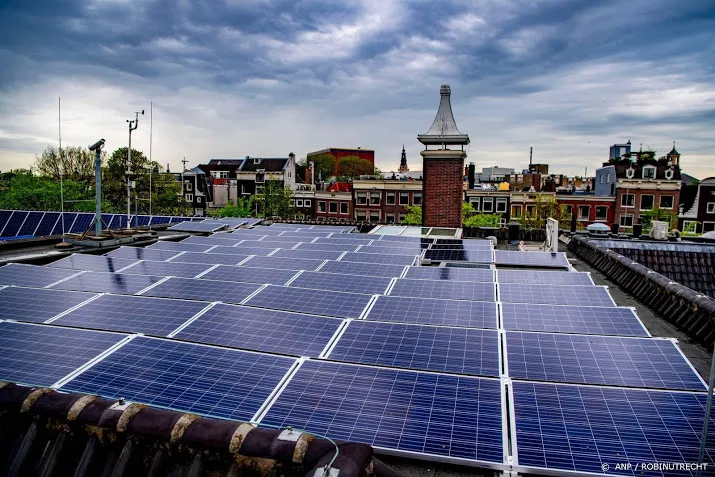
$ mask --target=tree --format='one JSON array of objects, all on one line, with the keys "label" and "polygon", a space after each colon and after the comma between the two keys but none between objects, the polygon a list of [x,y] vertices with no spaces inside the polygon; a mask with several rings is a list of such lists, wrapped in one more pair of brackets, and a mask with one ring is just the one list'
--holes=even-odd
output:
[{"label": "tree", "polygon": [[239,197],[236,204],[229,204],[217,210],[214,214],[217,217],[235,217],[242,218],[251,217],[255,210],[255,196],[250,196],[246,198]]},{"label": "tree", "polygon": [[[53,146],[49,146],[38,156],[36,156],[35,167],[39,174],[59,180],[61,175],[65,180],[71,180],[89,185],[93,183],[95,175],[95,154],[86,148],[80,146],[74,147],[68,147],[60,149]],[[103,164],[106,160],[106,152],[103,151],[100,156]]]},{"label": "tree", "polygon": [[401,221],[401,225],[422,225],[422,210],[421,206],[406,206],[405,208],[407,212],[406,218]]},{"label": "tree", "polygon": [[290,202],[292,195],[292,191],[289,186],[284,186],[282,182],[278,180],[269,180],[265,182],[263,190],[260,194],[256,194],[256,207],[261,210],[264,217],[281,216],[288,216],[290,212]]},{"label": "tree", "polygon": [[[544,196],[543,194],[537,193],[534,198],[533,213],[526,213],[517,219],[521,225],[527,228],[540,229],[545,228],[546,219],[553,218],[560,221],[563,212],[565,212],[565,207],[559,205],[554,196]],[[527,205],[527,211],[529,210]]]},{"label": "tree", "polygon": [[338,175],[346,178],[349,182],[353,181],[355,177],[362,175],[368,175],[374,173],[374,167],[370,161],[354,156],[348,156],[340,159],[338,162]]},{"label": "tree", "polygon": [[668,222],[670,230],[677,225],[677,217],[674,212],[662,209],[656,207],[651,210],[641,212],[639,218],[644,233],[650,230],[652,221],[661,221]]},{"label": "tree", "polygon": [[335,172],[336,163],[336,159],[333,155],[329,154],[321,154],[311,158],[310,161],[314,162],[315,172],[315,181],[319,180],[319,178],[324,181],[333,176]]},{"label": "tree", "polygon": [[[11,176],[7,189],[0,190],[0,209],[33,210],[61,210],[61,191],[60,182],[52,178],[44,176],[40,177],[27,173],[22,173]],[[65,180],[62,186],[65,201],[71,201],[90,200],[86,202],[66,202],[64,209],[68,211],[83,211],[90,212],[94,210],[94,193],[81,184],[72,180]]]}]

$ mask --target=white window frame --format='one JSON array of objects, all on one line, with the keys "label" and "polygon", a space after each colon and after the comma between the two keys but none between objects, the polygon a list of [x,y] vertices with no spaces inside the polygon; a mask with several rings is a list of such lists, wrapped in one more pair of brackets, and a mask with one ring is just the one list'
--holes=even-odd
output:
[{"label": "white window frame", "polygon": [[[659,199],[659,208],[662,209],[673,209],[675,203],[674,202],[674,195],[661,195]],[[671,205],[672,206],[668,207],[663,206],[663,198],[665,198],[666,197],[670,197],[671,199]]]},{"label": "white window frame", "polygon": [[683,231],[687,230],[691,223],[692,224],[696,224],[695,229],[694,227],[694,232],[697,233],[699,232],[699,227],[700,223],[697,221],[691,221],[685,220],[683,223]]},{"label": "white window frame", "polygon": [[356,204],[359,205],[368,205],[368,196],[367,192],[357,192],[356,195]]},{"label": "white window frame", "polygon": [[610,183],[611,182],[610,179],[610,173],[607,173],[606,176],[606,183]]},{"label": "white window frame", "polygon": [[184,181],[185,185],[185,191],[190,192],[192,191],[192,183],[188,180],[186,180]]},{"label": "white window frame", "polygon": [[382,193],[380,192],[370,192],[369,197],[369,205],[374,206],[379,206],[381,203],[381,197]]},{"label": "white window frame", "polygon": [[374,222],[379,223],[381,218],[381,211],[377,210],[370,210],[369,213],[369,220],[372,224],[373,220],[373,215],[376,214],[377,214],[377,218]]},{"label": "white window frame", "polygon": [[480,211],[481,202],[480,197],[470,197],[470,203],[475,211]]},{"label": "white window frame", "polygon": [[603,184],[604,182],[604,175],[602,174],[600,174],[600,183]]},{"label": "white window frame", "polygon": [[322,213],[327,213],[327,205],[326,201],[322,200],[320,200],[316,203],[318,204],[318,208],[317,212]]},{"label": "white window frame", "polygon": [[253,158],[253,164],[259,164],[261,162],[260,158]]},{"label": "white window frame", "polygon": [[311,207],[311,199],[305,199],[303,203],[304,205],[304,207]]},{"label": "white window frame", "polygon": [[[359,221],[365,221],[367,216],[366,214],[366,210],[362,209],[358,210],[356,210],[356,220]],[[362,214],[362,218],[360,217]]]},{"label": "white window frame", "polygon": [[[635,194],[631,193],[623,193],[621,197],[621,206],[623,207],[630,208],[634,208],[635,206]],[[631,205],[627,205],[624,203],[627,196],[633,197],[632,198],[632,203]]]},{"label": "white window frame", "polygon": [[[409,196],[409,192],[400,192],[399,195],[399,205],[403,206],[410,205]],[[403,193],[405,198],[406,196],[406,200],[404,203],[403,200]]]},{"label": "white window frame", "polygon": [[[331,214],[338,214],[338,202],[336,201],[330,201],[328,204],[328,213]],[[333,209],[333,206],[335,206],[335,210],[331,210]]]},{"label": "white window frame", "polygon": [[386,224],[394,224],[395,222],[395,214],[393,213],[389,213],[387,214],[386,215],[386,221],[385,219]]},{"label": "white window frame", "polygon": [[[339,209],[340,207],[340,215],[349,215],[349,203],[345,201],[341,201],[340,204]],[[345,210],[343,213],[343,206],[345,206]]]},{"label": "white window frame", "polygon": [[302,209],[303,205],[303,200],[301,199],[296,199],[296,207],[301,207]]},{"label": "white window frame", "polygon": [[413,205],[417,206],[421,206],[422,204],[422,192],[413,192]]},{"label": "white window frame", "polygon": [[[587,205],[579,205],[577,211],[577,220],[580,221],[589,221],[590,219],[591,206]],[[586,215],[584,218],[582,215],[582,209],[586,209],[587,211]]]},{"label": "white window frame", "polygon": [[[595,213],[595,221],[607,221],[609,208],[608,206],[596,206]],[[599,209],[605,209],[605,213],[602,218],[600,217],[599,216],[599,212],[598,214]]]},{"label": "white window frame", "polygon": [[[629,227],[627,228],[633,227],[634,219],[634,215],[632,214],[621,214],[619,218],[619,226],[622,227]],[[623,223],[625,218],[630,218],[630,225],[626,225]]]},{"label": "white window frame", "polygon": [[256,185],[256,194],[262,194],[265,188],[263,185]]},{"label": "white window frame", "polygon": [[[263,172],[257,172],[255,176],[255,182],[257,183],[261,183],[261,184],[265,183],[265,173]],[[259,180],[259,175],[260,177],[261,180]]]},{"label": "white window frame", "polygon": [[386,192],[386,205],[396,205],[396,199],[395,192]]},{"label": "white window frame", "polygon": [[715,202],[710,202],[706,204],[706,213],[709,214],[715,214]]},{"label": "white window frame", "polygon": [[202,201],[202,200],[201,196],[197,196],[196,198],[196,202],[199,203],[203,202]]},{"label": "white window frame", "polygon": [[[482,211],[486,213],[492,213],[494,210],[494,203],[493,198],[489,197],[488,198],[484,198],[482,202]],[[487,209],[487,204],[489,204],[489,206]]]},{"label": "white window frame", "polygon": [[[657,169],[655,166],[647,165],[642,167],[642,178],[645,179],[655,179],[656,177]],[[646,176],[646,171],[652,171],[652,176],[650,175]]]},{"label": "white window frame", "polygon": [[406,214],[399,214],[398,217],[399,223],[402,223],[406,218]]},{"label": "white window frame", "polygon": [[185,194],[185,200],[186,202],[193,203],[193,194]]},{"label": "white window frame", "polygon": [[296,206],[296,202],[295,199],[290,199],[289,201],[289,205],[290,207],[294,207]]},{"label": "white window frame", "polygon": [[522,209],[523,209],[521,204],[513,204],[511,205],[510,216],[513,218],[517,217],[521,217],[522,213]]},{"label": "white window frame", "polygon": [[[641,194],[640,199],[640,210],[644,211],[648,210],[652,210],[655,206],[655,195],[653,194]],[[652,207],[647,209],[643,208],[643,197],[647,197],[646,196],[652,197]]]},{"label": "white window frame", "polygon": [[[496,201],[496,213],[505,213],[507,212],[507,208],[508,202],[506,198],[497,198]],[[500,210],[500,205],[503,205],[503,210]]]}]

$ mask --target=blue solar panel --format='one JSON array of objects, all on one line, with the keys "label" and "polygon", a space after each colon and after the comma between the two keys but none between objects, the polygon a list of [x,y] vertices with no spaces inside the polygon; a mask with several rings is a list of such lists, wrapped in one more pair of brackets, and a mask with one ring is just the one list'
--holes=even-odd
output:
[{"label": "blue solar panel", "polygon": [[158,336],[166,336],[206,307],[206,303],[184,300],[176,300],[138,296],[103,295],[53,322],[60,325],[116,331],[135,332]]},{"label": "blue solar panel", "polygon": [[0,236],[3,236],[2,232],[14,211],[8,210],[0,210]]},{"label": "blue solar panel", "polygon": [[35,232],[35,236],[47,236],[51,235],[60,216],[60,213],[54,212],[46,212],[43,217],[38,226]]},{"label": "blue solar panel", "polygon": [[[310,238],[297,238],[285,237],[274,235],[265,235],[265,239],[261,240],[263,242],[279,242],[285,244],[283,247],[291,247],[298,243],[310,241]],[[254,238],[246,234],[241,234],[239,238],[246,239],[250,239],[257,240],[262,236],[262,233],[256,233],[256,237]],[[230,235],[236,235],[235,233]]]},{"label": "blue solar panel", "polygon": [[289,284],[292,287],[340,291],[371,294],[383,294],[392,279],[385,277],[374,277],[355,275],[350,275],[327,273],[322,272],[304,272]]},{"label": "blue solar panel", "polygon": [[137,337],[65,385],[62,390],[100,395],[107,398],[123,398],[132,401],[204,415],[242,421],[250,420],[296,360],[291,358],[185,343],[162,339]]},{"label": "blue solar panel", "polygon": [[350,262],[357,262],[372,263],[398,265],[412,265],[415,260],[416,256],[400,255],[395,255],[372,253],[348,252],[341,259],[341,261]]},{"label": "blue solar panel", "polygon": [[471,282],[493,282],[495,277],[492,269],[474,269],[443,267],[409,267],[405,278],[429,280],[445,280]]},{"label": "blue solar panel", "polygon": [[27,216],[28,212],[26,211],[14,211],[11,216],[8,220],[2,232],[2,236],[7,237],[11,237],[16,236],[22,225]]},{"label": "blue solar panel", "polygon": [[175,338],[232,347],[300,356],[318,356],[330,340],[342,321],[338,319],[241,306],[223,305],[219,304],[212,308],[177,334]]},{"label": "blue solar panel", "polygon": [[504,265],[526,267],[532,266],[537,267],[568,268],[569,264],[565,254],[559,253],[532,251],[519,251],[495,250],[495,263],[498,265]]},{"label": "blue solar panel", "polygon": [[358,318],[372,297],[371,295],[320,290],[303,289],[270,285],[251,298],[245,304],[255,306],[302,313],[315,314],[345,318]]},{"label": "blue solar panel", "polygon": [[101,256],[85,254],[74,254],[46,265],[55,268],[64,268],[78,270],[86,270],[102,272],[116,272],[139,261],[131,259],[114,258],[106,256]]},{"label": "blue solar panel", "polygon": [[[465,241],[462,243],[453,242],[451,243],[438,243],[432,244],[428,247],[433,250],[460,250],[479,251],[492,250],[493,248],[492,244],[488,241],[476,241],[474,244],[470,241]],[[423,248],[428,248],[424,246],[427,244],[422,244]]]},{"label": "blue solar panel", "polygon": [[315,243],[305,242],[299,244],[295,250],[331,251],[337,251],[341,252],[345,251],[350,252],[355,251],[358,245],[351,244],[329,243]]},{"label": "blue solar panel", "polygon": [[121,273],[147,275],[184,277],[187,278],[192,278],[209,269],[212,265],[208,264],[169,262],[142,261],[124,270]]},{"label": "blue solar panel", "polygon": [[215,245],[207,245],[191,243],[160,241],[156,243],[147,247],[147,249],[154,249],[167,250],[179,252],[184,251],[197,252],[201,253],[211,249]]},{"label": "blue solar panel", "polygon": [[302,365],[260,423],[280,428],[291,426],[342,440],[366,443],[378,448],[401,451],[414,455],[446,457],[499,463],[503,462],[501,387],[499,380],[400,370],[309,360]]},{"label": "blue solar panel", "polygon": [[244,267],[246,266],[237,267],[221,265],[199,278],[215,280],[253,283],[266,284],[283,285],[294,276],[297,272],[293,270],[279,270],[262,268]]},{"label": "blue solar panel", "polygon": [[225,224],[217,223],[195,222],[188,221],[184,221],[168,227],[168,230],[174,231],[189,232],[205,232],[209,233],[224,229],[227,227]]},{"label": "blue solar panel", "polygon": [[606,288],[599,286],[567,286],[553,287],[545,285],[535,285],[508,283],[500,283],[498,287],[500,300],[504,302],[519,303],[579,305],[584,306],[616,306]]},{"label": "blue solar panel", "polygon": [[329,261],[324,266],[320,268],[320,272],[326,272],[333,273],[357,275],[381,277],[398,277],[404,272],[404,266],[396,265],[386,265],[378,263],[348,262]]},{"label": "blue solar panel", "polygon": [[372,241],[377,240],[376,237],[365,234],[335,234],[330,237],[325,238],[321,237],[317,239],[314,243],[319,244],[338,244],[363,245],[367,244]]},{"label": "blue solar panel", "polygon": [[135,216],[135,223],[139,226],[148,226],[150,219],[150,217],[145,215],[138,215],[140,216]]},{"label": "blue solar panel", "polygon": [[127,227],[127,216],[124,214],[116,214],[111,226],[114,229],[126,229]]},{"label": "blue solar panel", "polygon": [[482,328],[497,328],[497,308],[495,302],[481,302],[422,298],[414,298],[390,296],[379,296],[365,318],[369,320],[395,322]]},{"label": "blue solar panel", "polygon": [[208,252],[214,254],[239,255],[245,257],[249,255],[265,256],[272,252],[276,248],[268,248],[244,246],[242,243],[234,247],[232,246],[226,246],[220,245]]},{"label": "blue solar panel", "polygon": [[410,236],[405,236],[389,235],[384,234],[380,235],[373,235],[374,239],[386,242],[414,243],[432,243],[435,241],[430,238],[425,238]]},{"label": "blue solar panel", "polygon": [[573,333],[631,336],[650,336],[631,308],[619,307],[598,307],[501,303],[503,328],[510,330],[541,331]]},{"label": "blue solar panel", "polygon": [[295,239],[299,239],[302,241],[310,241],[315,238],[322,237],[324,238],[330,236],[331,232],[304,230],[299,231],[287,231],[281,232],[280,237]]},{"label": "blue solar panel", "polygon": [[141,260],[162,261],[166,260],[175,256],[181,252],[135,247],[129,247],[123,246],[106,254],[104,256],[119,258],[125,258]]},{"label": "blue solar panel", "polygon": [[393,323],[369,322],[354,319],[341,336],[335,347],[326,358],[331,360],[452,373],[491,376],[500,376],[499,336],[497,330],[482,330],[471,328],[460,328]]},{"label": "blue solar panel", "polygon": [[426,250],[425,252],[424,259],[434,261],[444,262],[447,261],[461,261],[483,263],[492,263],[493,261],[492,251],[489,249],[484,249],[482,250]]},{"label": "blue solar panel", "polygon": [[401,245],[395,242],[395,246],[387,247],[373,244],[371,245],[364,245],[356,252],[361,253],[373,253],[391,255],[404,255],[413,257],[422,254],[422,249],[416,244],[409,244]]},{"label": "blue solar panel", "polygon": [[0,347],[3,351],[0,355],[0,380],[36,386],[50,386],[122,340],[126,335],[85,330],[81,330],[50,326],[7,322],[0,322]]},{"label": "blue solar panel", "polygon": [[299,259],[292,259],[276,257],[253,257],[242,264],[242,266],[288,270],[304,270],[313,271],[323,264],[323,260]]},{"label": "blue solar panel", "polygon": [[304,250],[280,249],[271,256],[276,257],[295,259],[293,258],[301,259],[335,260],[336,260],[345,252],[334,251]]},{"label": "blue solar panel", "polygon": [[93,214],[84,213],[80,213],[75,221],[72,225],[71,232],[74,233],[83,233],[87,230],[91,223],[94,217]]},{"label": "blue solar panel", "polygon": [[279,242],[271,240],[260,241],[254,240],[244,240],[238,247],[248,247],[256,249],[267,249],[269,252],[278,248],[290,248],[300,243],[301,242]]},{"label": "blue solar panel", "polygon": [[162,277],[139,275],[135,275],[120,273],[111,273],[91,272],[82,273],[70,279],[53,286],[52,289],[59,289],[83,291],[100,292],[119,294],[132,295],[145,288],[162,279]]},{"label": "blue solar panel", "polygon": [[186,244],[212,246],[233,246],[242,241],[243,239],[239,237],[233,237],[232,234],[216,234],[208,237],[198,236],[189,237],[179,243]]},{"label": "blue solar panel", "polygon": [[11,263],[4,266],[0,267],[0,285],[12,285],[41,288],[78,273],[78,270],[56,269],[32,265]]},{"label": "blue solar panel", "polygon": [[52,235],[56,235],[64,233],[69,233],[71,226],[75,220],[78,214],[74,213],[65,213],[61,214],[52,232]]},{"label": "blue solar panel", "polygon": [[44,216],[44,212],[40,212],[32,211],[34,212],[29,212],[22,226],[18,231],[17,235],[35,235],[35,230],[39,225],[42,218]]},{"label": "blue solar panel", "polygon": [[538,284],[561,285],[594,285],[589,273],[583,272],[551,271],[523,270],[506,270],[502,269],[497,271],[497,281],[501,283],[515,283]]},{"label": "blue solar panel", "polygon": [[141,295],[148,296],[188,299],[210,301],[218,301],[238,304],[248,296],[256,291],[261,286],[255,284],[198,279],[170,278],[170,279],[146,291]]},{"label": "blue solar panel", "polygon": [[43,322],[87,300],[95,295],[87,293],[31,288],[7,287],[0,290],[0,318],[32,322]]},{"label": "blue solar panel", "polygon": [[[652,464],[697,463],[705,411],[706,393],[699,393],[625,389],[603,387],[513,382],[513,393],[518,461],[519,466],[571,471],[581,475],[585,473],[629,475],[633,476],[648,475],[694,475],[696,471],[688,472],[672,472],[666,467],[661,471],[644,471],[641,466],[645,463]],[[711,468],[715,455],[715,431],[711,431],[707,443],[706,461]],[[630,463],[632,468],[619,470],[614,465]],[[710,430],[715,429],[715,420],[711,415]],[[609,464],[609,470],[604,472],[605,464]]]},{"label": "blue solar panel", "polygon": [[395,296],[450,299],[459,300],[486,301],[496,301],[494,284],[491,282],[467,282],[443,280],[441,281],[425,280],[405,279],[399,278],[388,295]]},{"label": "blue solar panel", "polygon": [[201,253],[193,252],[185,252],[171,260],[174,262],[195,263],[213,265],[217,264],[226,265],[236,265],[247,258],[250,255],[236,254]]},{"label": "blue solar panel", "polygon": [[150,219],[150,224],[154,225],[155,224],[165,224],[170,223],[171,219],[171,217],[165,216],[152,216],[151,221]]},{"label": "blue solar panel", "polygon": [[507,335],[508,369],[510,377],[539,381],[562,382],[672,389],[705,390],[705,386],[680,352],[670,340],[643,338],[630,338],[523,332],[509,331]]}]

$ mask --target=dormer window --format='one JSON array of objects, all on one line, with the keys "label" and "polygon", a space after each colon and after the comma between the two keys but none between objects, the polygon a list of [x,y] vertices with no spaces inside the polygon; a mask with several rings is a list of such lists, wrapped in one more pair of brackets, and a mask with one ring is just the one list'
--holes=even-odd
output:
[{"label": "dormer window", "polygon": [[260,164],[261,160],[260,158],[254,158],[253,160],[253,164]]},{"label": "dormer window", "polygon": [[673,178],[674,173],[673,169],[667,169],[665,172],[665,178],[669,180]]},{"label": "dormer window", "polygon": [[654,179],[656,176],[656,167],[652,166],[644,166],[643,169],[643,179]]}]

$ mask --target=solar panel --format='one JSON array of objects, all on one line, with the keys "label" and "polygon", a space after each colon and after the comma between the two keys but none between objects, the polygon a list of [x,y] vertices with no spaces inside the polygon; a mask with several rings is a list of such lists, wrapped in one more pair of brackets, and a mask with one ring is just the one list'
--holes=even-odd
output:
[{"label": "solar panel", "polygon": [[232,347],[299,356],[318,356],[330,340],[342,321],[338,319],[241,306],[225,305],[220,304],[213,307],[177,334],[175,338]]},{"label": "solar panel", "polygon": [[52,326],[6,322],[0,322],[0,347],[3,351],[0,355],[0,381],[6,381],[34,386],[50,386],[119,342],[127,336],[122,334],[64,328]]},{"label": "solar panel", "polygon": [[260,423],[281,428],[290,426],[342,440],[367,443],[377,448],[403,452],[408,455],[427,457],[431,456],[497,463],[503,463],[501,388],[499,380],[482,378],[389,369],[375,367],[308,360],[299,369]]},{"label": "solar panel", "polygon": [[496,299],[494,283],[490,282],[467,282],[442,280],[442,281],[407,279],[401,278],[396,280],[395,284],[388,294],[392,296],[438,298],[460,300],[485,301],[495,301]]},{"label": "solar panel", "polygon": [[632,336],[650,336],[643,325],[631,308],[621,307],[602,307],[524,304],[501,303],[503,328],[510,330],[541,331],[571,333]]},{"label": "solar panel", "polygon": [[494,282],[494,272],[490,269],[464,269],[445,267],[432,267],[427,266],[423,267],[409,267],[405,278],[428,280],[443,280],[473,282]]},{"label": "solar panel", "polygon": [[412,265],[416,258],[416,256],[400,255],[395,255],[372,253],[347,252],[340,261],[353,262],[376,263],[380,264],[403,265]]},{"label": "solar panel", "polygon": [[301,259],[335,260],[336,260],[345,252],[337,251],[302,250],[280,249],[271,256],[292,259],[296,258]]},{"label": "solar panel", "polygon": [[0,285],[11,285],[41,288],[56,282],[67,278],[78,273],[78,270],[73,270],[54,268],[23,264],[11,263],[0,267]]},{"label": "solar panel", "polygon": [[172,262],[192,263],[205,264],[208,266],[217,264],[226,265],[235,265],[244,260],[248,257],[248,255],[236,254],[220,254],[208,253],[184,252],[179,256],[175,257]]},{"label": "solar panel", "polygon": [[238,246],[240,247],[244,246],[259,249],[268,249],[269,251],[274,250],[278,248],[290,248],[302,242],[281,242],[270,240],[261,241],[253,240],[245,240]]},{"label": "solar panel", "polygon": [[330,237],[321,237],[317,239],[314,243],[323,244],[333,243],[346,244],[358,244],[356,245],[366,244],[371,241],[378,240],[377,237],[366,234],[354,234],[334,234]]},{"label": "solar panel", "polygon": [[142,261],[136,263],[136,265],[131,266],[122,271],[122,273],[145,275],[168,276],[192,278],[209,269],[212,265],[208,264],[192,263]]},{"label": "solar panel", "polygon": [[245,421],[250,420],[296,360],[290,358],[154,338],[137,337],[62,387],[66,391],[95,394],[112,399],[121,398],[154,406],[175,409],[207,416]]},{"label": "solar panel", "polygon": [[483,330],[471,328],[461,328],[393,323],[367,322],[360,320],[352,320],[327,358],[331,360],[422,370],[462,374],[469,374],[499,377],[500,373],[499,337],[497,330]]},{"label": "solar panel", "polygon": [[296,248],[296,250],[329,251],[336,251],[341,252],[345,251],[350,252],[355,250],[358,245],[346,243],[347,244],[333,243],[316,243],[304,242],[299,244]]},{"label": "solar panel", "polygon": [[117,258],[77,253],[76,253],[46,265],[49,267],[79,270],[86,270],[102,272],[116,272],[122,269],[138,262],[138,260]]},{"label": "solar panel", "polygon": [[304,270],[313,271],[323,264],[323,260],[303,259],[292,259],[277,257],[252,257],[242,264],[242,266],[288,270]]},{"label": "solar panel", "polygon": [[254,284],[234,282],[224,282],[212,280],[177,278],[171,278],[166,281],[159,284],[143,293],[142,296],[149,296],[198,300],[209,301],[218,301],[238,304],[248,296],[260,288],[260,285]]},{"label": "solar panel", "polygon": [[371,294],[383,294],[386,290],[392,278],[384,277],[374,277],[355,275],[350,275],[327,273],[322,272],[304,272],[289,284],[293,287],[340,291]]},{"label": "solar panel", "polygon": [[429,248],[433,250],[462,250],[479,251],[492,250],[493,248],[492,244],[487,241],[480,241],[476,243],[471,243],[468,241],[464,241],[464,243],[446,243],[432,244]]},{"label": "solar panel", "polygon": [[500,265],[533,267],[569,268],[569,263],[564,253],[558,253],[531,251],[519,251],[495,250],[495,264]]},{"label": "solar panel", "polygon": [[31,211],[33,212],[29,212],[23,224],[19,230],[17,234],[18,236],[29,235],[35,235],[35,231],[38,226],[44,215],[44,212]]},{"label": "solar panel", "polygon": [[483,263],[492,263],[493,261],[492,251],[490,249],[476,250],[452,250],[426,250],[425,252],[424,259],[428,260],[441,262],[450,261],[461,261]]},{"label": "solar panel", "polygon": [[204,252],[214,247],[214,245],[189,243],[179,242],[174,242],[160,241],[147,247],[147,249],[153,249],[168,250],[178,252],[184,251],[193,252]]},{"label": "solar panel", "polygon": [[[286,237],[275,235],[262,235],[256,234],[256,238],[253,238],[253,240],[258,240],[262,236],[266,237],[260,242],[277,242],[284,243],[283,247],[289,247],[293,246],[298,243],[306,241],[310,241],[311,239],[307,237],[300,237],[298,238]],[[247,238],[247,236],[242,236],[242,238]]]},{"label": "solar panel", "polygon": [[523,332],[509,331],[507,337],[508,372],[511,377],[539,381],[562,382],[671,389],[704,390],[705,386],[688,362],[670,340],[646,338],[633,338]]},{"label": "solar panel", "polygon": [[38,226],[35,232],[35,236],[46,236],[51,235],[56,223],[58,222],[61,213],[53,212],[46,212],[43,217]]},{"label": "solar panel", "polygon": [[122,246],[117,249],[105,254],[105,256],[116,258],[126,258],[140,260],[164,261],[177,255],[179,252],[167,250],[160,250],[147,248]]},{"label": "solar panel", "polygon": [[162,279],[162,277],[139,275],[135,275],[120,273],[109,273],[93,272],[85,272],[53,286],[52,289],[60,289],[81,291],[100,292],[119,294],[132,295]]},{"label": "solar panel", "polygon": [[506,270],[502,269],[497,271],[497,281],[501,283],[549,284],[550,285],[594,285],[589,273],[585,272],[549,271],[527,270]]},{"label": "solar panel", "polygon": [[9,210],[0,210],[0,236],[3,236],[2,232],[6,225],[8,221],[14,212],[15,211]]},{"label": "solar panel", "polygon": [[152,216],[151,221],[150,219],[150,224],[154,225],[165,224],[169,223],[171,221],[171,217],[165,216]]},{"label": "solar panel", "polygon": [[360,253],[371,253],[393,255],[405,255],[413,257],[422,254],[422,249],[417,246],[413,246],[410,244],[401,245],[396,242],[394,247],[386,247],[373,244],[371,245],[362,245],[358,251]]},{"label": "solar panel", "polygon": [[11,287],[0,289],[0,318],[32,322],[43,322],[91,298],[95,294],[46,289]]},{"label": "solar panel", "polygon": [[8,220],[2,232],[2,236],[7,237],[12,237],[16,236],[27,216],[28,212],[26,211],[14,211]]},{"label": "solar panel", "polygon": [[432,243],[435,241],[430,238],[415,237],[407,236],[390,235],[382,234],[370,234],[375,240],[379,240],[385,242],[390,242],[413,243]]},{"label": "solar panel", "polygon": [[217,223],[195,222],[188,221],[184,221],[168,227],[168,230],[174,231],[189,232],[201,232],[210,233],[227,228],[227,224]]},{"label": "solar panel", "polygon": [[389,296],[381,296],[377,298],[366,317],[367,320],[453,326],[483,328],[497,328],[497,308],[495,302],[483,302],[448,300],[424,298],[413,298]]},{"label": "solar panel", "polygon": [[544,285],[536,285],[509,283],[500,283],[498,287],[500,300],[504,302],[519,303],[579,305],[586,306],[612,306],[616,305],[606,288],[601,286],[568,286],[552,287]]},{"label": "solar panel", "polygon": [[[659,391],[542,383],[513,382],[513,394],[518,465],[534,468],[572,471],[582,475],[587,472],[602,475],[608,463],[610,472],[622,475],[641,475],[644,469],[635,469],[635,463],[663,465],[678,462],[697,462],[707,394],[700,393]],[[711,466],[715,455],[715,440],[711,434],[707,444],[706,462]],[[675,475],[666,468],[646,473],[646,475]],[[633,468],[621,470],[614,468],[617,463],[626,464],[630,462]],[[676,475],[693,475],[695,471],[678,473]],[[711,416],[710,427],[715,426],[715,420]]]},{"label": "solar panel", "polygon": [[331,235],[331,232],[320,231],[316,231],[308,230],[304,231],[285,231],[281,232],[280,236],[283,237],[295,239],[301,239],[301,241],[309,241],[317,237],[321,237],[325,238]]},{"label": "solar panel", "polygon": [[328,261],[324,266],[320,268],[320,272],[325,272],[343,274],[348,274],[379,277],[398,277],[404,272],[404,266],[375,263],[332,261]]},{"label": "solar panel", "polygon": [[283,285],[294,276],[297,272],[293,270],[280,270],[263,268],[245,267],[246,266],[237,267],[221,265],[205,274],[199,278],[215,280],[266,284]]},{"label": "solar panel", "polygon": [[232,246],[243,240],[242,238],[233,236],[233,234],[215,234],[209,237],[197,236],[192,236],[185,239],[178,243],[195,245],[218,246]]},{"label": "solar panel", "polygon": [[206,303],[183,300],[177,300],[137,296],[103,295],[53,322],[60,325],[116,331],[135,332],[158,336],[165,336],[169,334],[206,307]]},{"label": "solar panel", "polygon": [[258,247],[244,246],[242,243],[234,247],[232,246],[226,246],[220,245],[210,251],[209,253],[233,255],[240,255],[245,256],[252,255],[263,256],[267,255],[278,247],[270,248]]},{"label": "solar panel", "polygon": [[245,304],[267,308],[311,314],[315,314],[345,318],[358,318],[372,298],[372,295],[319,290],[304,289],[269,285],[247,301]]},{"label": "solar panel", "polygon": [[84,213],[80,213],[75,221],[72,226],[71,231],[73,233],[81,234],[88,230],[94,218],[94,214]]}]

